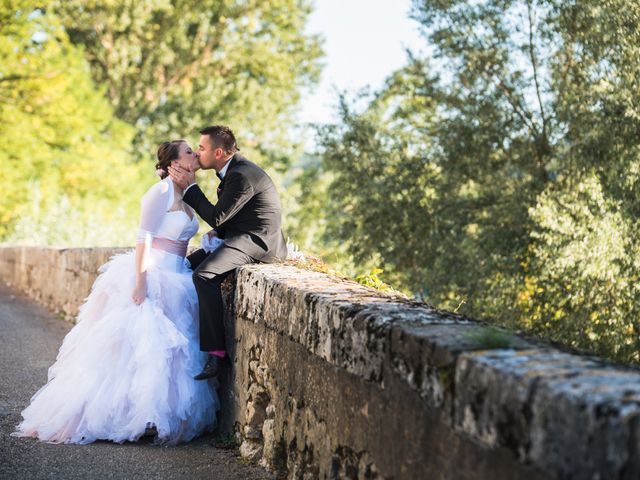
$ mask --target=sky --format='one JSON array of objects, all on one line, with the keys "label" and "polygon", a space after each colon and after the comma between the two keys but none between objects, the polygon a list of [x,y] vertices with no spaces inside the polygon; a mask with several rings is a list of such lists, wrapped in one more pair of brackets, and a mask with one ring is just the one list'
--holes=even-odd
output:
[{"label": "sky", "polygon": [[311,15],[307,27],[308,33],[320,33],[324,39],[325,64],[319,86],[312,90],[303,92],[300,104],[301,110],[297,118],[301,124],[312,123],[330,123],[336,120],[335,111],[338,90],[353,92],[368,86],[375,90],[381,88],[385,79],[390,73],[406,64],[407,56],[405,52],[407,48],[415,52],[421,51],[426,43],[419,35],[417,22],[408,18],[412,0],[314,0],[314,11]]}]

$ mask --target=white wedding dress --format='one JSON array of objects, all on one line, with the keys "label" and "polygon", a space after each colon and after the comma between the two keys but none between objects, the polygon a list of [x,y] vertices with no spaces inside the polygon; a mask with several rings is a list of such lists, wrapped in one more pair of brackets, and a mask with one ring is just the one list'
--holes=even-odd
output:
[{"label": "white wedding dress", "polygon": [[188,262],[184,257],[188,241],[198,231],[198,220],[182,210],[169,211],[174,203],[173,182],[168,178],[153,185],[142,199],[141,226],[138,242],[146,242],[150,252],[147,261],[147,297],[141,305],[136,305],[131,298],[135,283],[135,251],[114,256],[102,267],[90,294],[80,309],[76,324],[65,337],[55,362],[48,371],[48,382],[32,397],[30,405],[22,412],[23,419],[14,435],[34,437],[47,442],[86,444],[102,438],[116,442],[137,441],[151,422],[158,432],[153,442],[173,444],[188,441],[200,434],[215,427],[219,402],[215,389],[206,381],[196,381],[192,377],[201,371],[207,354],[199,351],[198,326],[198,302]]}]

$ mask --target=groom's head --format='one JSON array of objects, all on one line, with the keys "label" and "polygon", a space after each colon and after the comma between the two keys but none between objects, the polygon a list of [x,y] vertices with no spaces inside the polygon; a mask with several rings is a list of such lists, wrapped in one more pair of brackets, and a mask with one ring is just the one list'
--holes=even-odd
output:
[{"label": "groom's head", "polygon": [[201,135],[197,153],[200,165],[202,169],[214,169],[218,171],[222,168],[230,157],[239,150],[234,134],[229,127],[221,125],[215,125],[199,130]]}]

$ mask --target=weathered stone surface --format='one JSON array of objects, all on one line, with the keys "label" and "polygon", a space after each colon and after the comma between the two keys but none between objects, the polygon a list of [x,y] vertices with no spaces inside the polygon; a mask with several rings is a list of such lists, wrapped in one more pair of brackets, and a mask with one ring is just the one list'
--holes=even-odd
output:
[{"label": "weathered stone surface", "polygon": [[[450,409],[452,396],[454,392],[454,376],[456,359],[462,353],[486,348],[475,339],[474,334],[485,327],[469,321],[439,324],[432,320],[421,324],[414,322],[399,322],[391,328],[389,347],[390,367],[427,401],[430,406]],[[531,344],[525,340],[514,337],[511,342],[511,348],[520,349],[531,348]]]},{"label": "weathered stone surface", "polygon": [[[473,322],[448,313],[443,313],[397,297],[382,295],[376,291],[348,281],[332,278],[320,273],[301,270],[285,266],[260,266],[244,266],[238,275],[236,298],[237,316],[255,323],[268,321],[266,326],[289,336],[291,340],[303,345],[312,353],[363,378],[380,381],[389,336],[393,330],[396,337],[408,333],[409,340],[414,335],[410,332],[423,329],[427,325],[460,325],[475,326]],[[461,347],[475,348],[470,340],[461,339]],[[441,349],[436,354],[449,355]]]},{"label": "weathered stone surface", "polygon": [[[498,348],[489,349],[476,333],[485,328],[481,323],[363,287],[355,283],[284,265],[252,265],[243,267],[225,283],[227,349],[234,362],[221,376],[222,431],[235,432],[243,455],[289,478],[499,479],[530,478],[640,479],[640,374],[638,370],[607,364],[595,358],[565,354],[546,345],[514,337]],[[55,309],[72,312],[87,294],[99,265],[119,251],[92,249],[15,249],[0,249],[0,275]]]},{"label": "weathered stone surface", "polygon": [[557,478],[640,478],[638,463],[640,449],[637,428],[640,417],[640,384],[638,370],[607,365],[595,358],[570,355],[549,349],[518,351],[504,350],[464,354],[459,358],[456,373],[455,426],[488,447],[506,447],[512,450],[522,462],[533,464]]},{"label": "weathered stone surface", "polygon": [[[545,470],[556,473],[565,478],[636,478],[640,478],[638,425],[640,421],[640,389],[637,372],[614,370],[600,366],[591,366],[579,371],[575,377],[549,378],[541,382],[533,399],[532,410],[533,415],[531,432],[532,442],[530,457],[533,462],[544,466]],[[571,446],[570,450],[566,449],[567,444]]]},{"label": "weathered stone surface", "polygon": [[245,458],[253,462],[257,461],[261,458],[262,450],[262,446],[259,442],[255,442],[250,440],[244,440],[240,447],[240,454]]},{"label": "weathered stone surface", "polygon": [[[347,372],[308,352],[306,348],[263,326],[256,328],[255,323],[238,320],[237,332],[236,371],[242,371],[256,352],[261,351],[260,362],[270,364],[267,417],[263,425],[263,457],[260,463],[292,478],[301,478],[305,473],[317,478],[480,478],[541,478],[501,450],[485,451],[459,435],[448,425],[449,419],[437,409],[429,408],[423,398],[410,388],[407,382],[390,370],[384,380],[385,387]],[[246,404],[254,392],[262,392],[250,375],[246,375],[237,388],[239,403]],[[470,464],[459,468],[457,463],[461,457]],[[240,416],[238,422],[246,426],[247,419]]]},{"label": "weathered stone surface", "polygon": [[90,292],[92,284],[98,273],[98,268],[112,256],[130,250],[130,248],[80,248],[76,249],[21,247],[0,247],[0,277],[6,283],[22,291],[35,300],[47,306],[50,310],[60,314],[66,319],[72,321],[77,315],[79,307]]},{"label": "weathered stone surface", "polygon": [[[280,435],[290,477],[295,465],[320,464],[320,475],[339,477],[360,474],[367,469],[356,458],[365,458],[372,453],[368,448],[354,449],[357,442],[351,435],[360,428],[371,435],[372,425],[358,427],[358,417],[371,418],[371,398],[378,394],[389,395],[386,402],[393,404],[398,381],[416,393],[426,409],[441,409],[440,420],[464,436],[494,451],[508,451],[523,465],[532,465],[552,478],[585,478],[585,472],[591,472],[598,478],[620,478],[632,471],[639,455],[637,443],[633,440],[638,425],[633,419],[611,431],[625,432],[617,444],[622,453],[600,470],[595,461],[561,460],[579,439],[567,434],[551,436],[562,440],[558,446],[540,433],[550,430],[537,424],[549,414],[535,414],[546,380],[575,376],[576,369],[594,365],[592,360],[562,353],[517,337],[510,339],[509,348],[487,350],[473,333],[484,327],[477,322],[441,312],[394,297],[385,296],[361,286],[313,272],[303,272],[289,267],[260,265],[241,268],[236,285],[236,322],[248,331],[260,326],[258,338],[245,334],[237,338],[239,343],[258,343],[266,353],[267,371],[277,370],[269,388],[270,408],[275,407],[274,436]],[[305,350],[350,375],[349,385],[343,385],[347,393],[356,381],[376,385],[377,391],[361,399],[362,409],[337,417],[348,425],[343,431],[328,431],[327,415],[337,414],[337,410],[318,413],[323,400],[312,400],[316,378],[307,380],[305,391],[286,400],[282,407],[276,390],[282,373],[277,369],[289,366],[277,357],[271,358],[270,352],[278,352],[280,357],[294,356],[284,345],[271,347],[262,345],[270,330]],[[301,408],[314,412],[315,420],[310,422],[296,413]],[[404,467],[396,464],[390,475],[403,477]],[[632,371],[627,381],[640,385],[640,375]],[[543,404],[557,412],[555,398],[547,398]],[[350,438],[343,444],[332,444],[321,439]],[[298,425],[298,429],[278,425],[281,418],[288,418],[287,425]],[[401,434],[406,447],[412,430]],[[416,423],[409,422],[414,433],[420,431]],[[376,475],[384,475],[385,468],[376,467]],[[296,371],[300,373],[301,363],[294,362]],[[300,448],[300,438],[305,438],[304,448]],[[329,470],[325,468],[330,455]],[[504,478],[515,475],[514,470]]]}]

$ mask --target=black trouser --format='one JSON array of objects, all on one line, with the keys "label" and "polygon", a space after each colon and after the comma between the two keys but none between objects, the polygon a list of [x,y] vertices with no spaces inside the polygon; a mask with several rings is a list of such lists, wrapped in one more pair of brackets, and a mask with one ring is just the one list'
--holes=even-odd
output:
[{"label": "black trouser", "polygon": [[252,257],[236,249],[223,245],[210,254],[201,249],[190,255],[188,259],[193,269],[193,281],[197,292],[199,303],[199,323],[200,351],[206,351],[225,350],[224,311],[221,290],[221,283],[234,269],[242,265],[257,262]]}]

